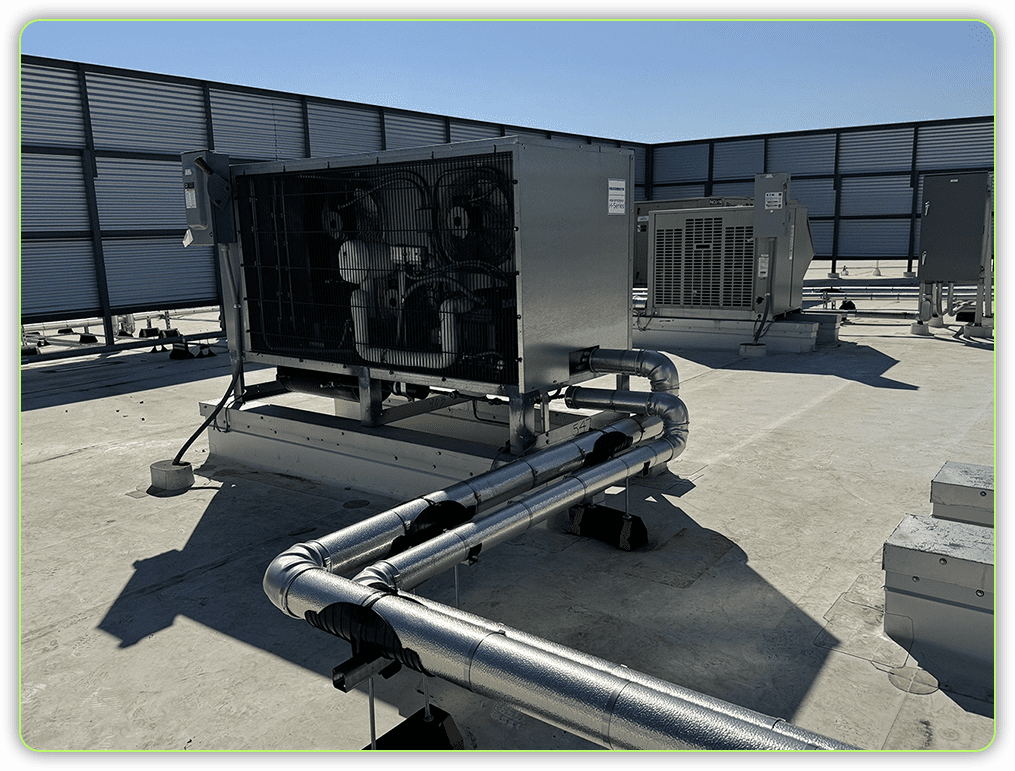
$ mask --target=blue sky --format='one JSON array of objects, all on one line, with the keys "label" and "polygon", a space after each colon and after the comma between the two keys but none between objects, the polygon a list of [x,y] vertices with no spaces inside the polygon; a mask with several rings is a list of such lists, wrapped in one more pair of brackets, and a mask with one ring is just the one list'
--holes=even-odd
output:
[{"label": "blue sky", "polygon": [[634,141],[655,142],[994,114],[994,49],[997,24],[969,19],[873,21],[833,20],[792,21],[776,20],[500,20],[162,21],[50,20],[27,14],[16,23],[22,53],[361,102],[516,125]]}]

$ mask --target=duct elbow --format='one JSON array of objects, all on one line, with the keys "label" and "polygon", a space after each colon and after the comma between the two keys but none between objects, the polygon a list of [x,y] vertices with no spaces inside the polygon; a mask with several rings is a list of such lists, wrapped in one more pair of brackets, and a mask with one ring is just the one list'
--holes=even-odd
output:
[{"label": "duct elbow", "polygon": [[299,619],[301,616],[289,610],[287,600],[290,587],[299,576],[308,570],[319,569],[324,566],[324,558],[319,551],[308,544],[296,544],[276,557],[269,565],[263,577],[262,588],[271,602],[286,614]]},{"label": "duct elbow", "polygon": [[589,357],[589,367],[593,372],[635,375],[649,379],[652,392],[678,393],[679,389],[679,377],[676,365],[671,358],[660,352],[649,350],[624,350],[596,349]]}]

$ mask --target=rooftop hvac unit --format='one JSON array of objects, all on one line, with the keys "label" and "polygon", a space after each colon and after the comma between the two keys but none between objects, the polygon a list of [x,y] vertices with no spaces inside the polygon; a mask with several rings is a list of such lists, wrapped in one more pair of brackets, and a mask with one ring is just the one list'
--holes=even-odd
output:
[{"label": "rooftop hvac unit", "polygon": [[[232,165],[225,161],[233,203],[235,241],[226,247],[223,276],[237,276],[236,297],[242,318],[234,321],[228,335],[245,362],[275,366],[287,384],[306,384],[316,379],[325,393],[355,397],[366,378],[383,393],[407,385],[527,398],[593,377],[583,362],[594,347],[629,349],[631,228],[629,222],[633,155],[630,150],[594,145],[570,146],[509,138],[329,158]],[[187,208],[191,237],[210,239],[217,184],[212,186],[212,201]],[[202,171],[211,154],[184,154],[184,180],[225,179]]]},{"label": "rooftop hvac unit", "polygon": [[783,174],[758,175],[755,198],[709,198],[653,203],[646,216],[648,278],[647,316],[683,318],[743,319],[755,320],[778,317],[801,309],[803,278],[814,255],[806,208],[788,200],[788,176]]}]

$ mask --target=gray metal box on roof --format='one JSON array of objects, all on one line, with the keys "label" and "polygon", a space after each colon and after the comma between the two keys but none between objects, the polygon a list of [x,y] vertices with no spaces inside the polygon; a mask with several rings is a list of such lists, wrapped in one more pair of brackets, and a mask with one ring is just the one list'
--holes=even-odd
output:
[{"label": "gray metal box on roof", "polygon": [[920,282],[977,282],[983,277],[983,261],[988,245],[991,208],[990,176],[988,172],[976,173],[928,175],[924,179],[923,208],[921,212],[919,278]]},{"label": "gray metal box on roof", "polygon": [[989,688],[993,675],[994,647],[994,531],[990,528],[924,516],[907,515],[883,546],[882,565],[885,575],[885,633],[908,650],[924,669],[933,669],[933,662],[946,662],[952,686],[962,680],[979,688]]},{"label": "gray metal box on roof", "polygon": [[932,516],[939,519],[952,520],[989,527],[994,527],[994,468],[987,466],[947,461],[931,482],[931,501],[933,505]]}]

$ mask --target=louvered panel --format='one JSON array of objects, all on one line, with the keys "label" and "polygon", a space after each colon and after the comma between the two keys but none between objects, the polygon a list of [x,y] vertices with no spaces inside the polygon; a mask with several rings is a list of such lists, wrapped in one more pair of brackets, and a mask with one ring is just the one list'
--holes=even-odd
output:
[{"label": "louvered panel", "polygon": [[500,137],[502,134],[501,126],[495,124],[481,123],[451,120],[451,142],[468,141]]},{"label": "louvered panel", "polygon": [[765,172],[764,139],[754,139],[731,141],[716,141],[714,145],[713,164],[713,178],[717,180],[749,177],[753,179],[754,175]]},{"label": "louvered panel", "polygon": [[907,218],[898,220],[845,220],[841,222],[839,233],[838,254],[842,256],[882,257],[908,257],[910,222]]},{"label": "louvered panel", "polygon": [[722,295],[718,305],[728,308],[751,308],[753,295],[753,266],[754,250],[753,227],[748,225],[733,225],[725,228],[723,250],[722,283]]},{"label": "louvered panel", "polygon": [[908,171],[912,165],[914,128],[906,128],[892,128],[863,131],[847,131],[842,133],[840,140],[840,152],[839,169],[840,173],[861,173],[895,171]]},{"label": "louvered panel", "polygon": [[82,148],[86,146],[83,116],[77,71],[27,64],[21,68],[20,122],[22,144]]},{"label": "louvered panel", "polygon": [[106,230],[121,230],[186,229],[185,201],[180,180],[181,171],[179,162],[174,163],[115,158],[97,158],[98,176],[94,179],[101,229]]},{"label": "louvered panel", "polygon": [[584,138],[571,135],[554,133],[550,135],[551,142],[568,146],[585,145],[589,144]]},{"label": "louvered panel", "polygon": [[708,168],[709,148],[707,144],[694,144],[692,145],[666,146],[655,148],[653,155],[653,180],[655,185],[661,185],[685,182],[696,182],[708,179]]},{"label": "louvered panel", "polygon": [[833,246],[834,222],[830,220],[818,221],[810,220],[809,225],[815,256],[828,258],[832,256]]},{"label": "louvered panel", "polygon": [[92,243],[85,240],[60,240],[56,241],[22,241],[20,251],[20,302],[21,320],[26,323],[59,317],[78,318],[101,314],[101,308],[96,278]]},{"label": "louvered panel", "polygon": [[753,181],[714,183],[712,190],[712,195],[716,197],[753,197],[755,190],[755,186]]},{"label": "louvered panel", "polygon": [[704,197],[704,185],[652,185],[652,200],[681,200],[699,198]]},{"label": "louvered panel", "polygon": [[683,253],[685,267],[681,295],[682,305],[694,307],[714,307],[720,302],[718,288],[721,277],[722,255],[722,217],[702,217],[687,220],[685,227],[686,233]]},{"label": "louvered panel", "polygon": [[913,191],[910,185],[910,175],[903,176],[847,178],[842,180],[841,193],[840,216],[901,215],[911,213],[913,205]]},{"label": "louvered panel", "polygon": [[787,172],[794,176],[825,174],[833,174],[835,170],[835,151],[836,141],[834,133],[810,136],[773,137],[769,140],[766,164],[766,171],[775,172]]},{"label": "louvered panel", "polygon": [[235,158],[253,160],[279,160],[305,157],[305,148],[302,103],[298,100],[265,95],[212,89],[210,93],[215,143],[215,149]]},{"label": "louvered panel", "polygon": [[311,102],[307,105],[311,145],[311,155],[315,157],[377,151],[382,148],[381,119],[379,109],[372,108]]},{"label": "louvered panel", "polygon": [[442,117],[393,112],[385,112],[384,125],[386,143],[385,147],[389,150],[438,144],[446,143],[445,122]]},{"label": "louvered panel", "polygon": [[994,164],[994,126],[991,122],[968,125],[920,127],[917,142],[917,167],[922,169],[992,168]]},{"label": "louvered panel", "polygon": [[547,141],[550,135],[544,131],[520,129],[520,128],[515,127],[513,128],[506,128],[505,131],[506,135],[519,137],[523,139],[537,139],[541,141]]},{"label": "louvered panel", "polygon": [[679,295],[681,280],[683,230],[678,228],[661,228],[656,231],[655,238],[654,261],[653,304],[663,306],[672,306],[679,305]]},{"label": "louvered panel", "polygon": [[631,146],[622,144],[621,147],[634,151],[635,161],[635,184],[642,187],[645,183],[647,164],[647,149],[643,146]]},{"label": "louvered panel", "polygon": [[203,91],[199,86],[152,79],[133,78],[89,72],[86,77],[90,113],[95,149],[107,149],[179,153],[208,145]]},{"label": "louvered panel", "polygon": [[78,231],[90,229],[85,185],[82,169],[82,160],[80,156],[68,156],[23,154],[21,158],[21,232]]},{"label": "louvered panel", "polygon": [[790,185],[790,195],[792,199],[807,207],[809,217],[834,216],[835,210],[836,192],[833,179],[792,179]]},{"label": "louvered panel", "polygon": [[218,299],[213,248],[194,246],[184,248],[180,239],[134,238],[128,239],[107,239],[102,242],[107,278],[110,304],[114,312],[118,309],[140,307],[164,309],[217,303]]}]

